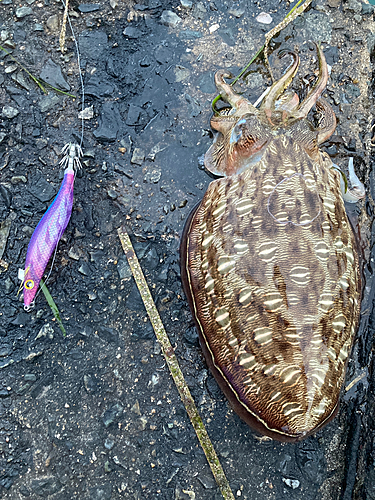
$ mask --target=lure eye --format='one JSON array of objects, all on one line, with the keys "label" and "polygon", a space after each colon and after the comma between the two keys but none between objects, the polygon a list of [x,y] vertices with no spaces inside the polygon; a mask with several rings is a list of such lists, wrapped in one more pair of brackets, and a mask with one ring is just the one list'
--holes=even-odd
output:
[{"label": "lure eye", "polygon": [[25,281],[25,287],[28,291],[29,290],[33,289],[34,285],[34,281],[30,279]]}]

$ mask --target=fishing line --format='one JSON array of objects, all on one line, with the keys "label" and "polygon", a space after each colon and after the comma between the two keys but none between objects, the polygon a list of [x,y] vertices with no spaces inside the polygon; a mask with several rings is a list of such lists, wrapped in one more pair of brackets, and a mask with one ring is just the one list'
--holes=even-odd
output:
[{"label": "fishing line", "polygon": [[[83,115],[85,99],[85,90],[82,72],[81,69],[81,60],[79,48],[77,40],[74,31],[69,13],[67,13],[67,18],[75,46],[77,57],[78,70],[81,88],[81,128],[80,149],[82,148],[84,135],[84,120]],[[50,270],[46,278],[45,277],[44,283],[47,284],[48,280],[53,269],[54,264],[57,252],[58,243],[54,251]],[[60,164],[68,162],[68,156],[65,156],[60,162]],[[66,4],[64,0],[61,1],[65,9],[66,8]],[[73,189],[75,178],[75,173],[73,182],[71,190]],[[34,300],[35,300],[37,296],[41,290],[38,290]],[[62,233],[61,231],[59,235],[59,240],[61,239]],[[65,149],[65,145],[62,151],[63,153]]]},{"label": "fishing line", "polygon": [[[84,120],[83,116],[85,97],[85,90],[81,68],[81,60],[79,48],[78,44],[70,18],[69,13],[67,13],[67,18],[72,35],[73,40],[75,45],[77,56],[78,69],[81,87],[81,96],[82,100],[81,111],[81,134],[80,147],[81,149],[83,144],[84,130]],[[66,6],[65,1],[61,0],[62,3],[65,9]]]}]

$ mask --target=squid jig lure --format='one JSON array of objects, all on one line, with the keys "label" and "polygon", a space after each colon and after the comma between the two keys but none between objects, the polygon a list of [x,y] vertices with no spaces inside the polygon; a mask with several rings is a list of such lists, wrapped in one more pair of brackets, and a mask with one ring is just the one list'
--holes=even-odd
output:
[{"label": "squid jig lure", "polygon": [[39,285],[49,260],[68,224],[72,212],[75,169],[81,168],[80,159],[82,152],[80,145],[68,143],[64,147],[61,153],[65,155],[59,163],[65,167],[64,177],[58,193],[38,224],[32,235],[31,239],[29,243],[26,257],[25,268],[22,278],[21,290],[23,285],[24,298],[24,309],[29,310],[34,304]]}]

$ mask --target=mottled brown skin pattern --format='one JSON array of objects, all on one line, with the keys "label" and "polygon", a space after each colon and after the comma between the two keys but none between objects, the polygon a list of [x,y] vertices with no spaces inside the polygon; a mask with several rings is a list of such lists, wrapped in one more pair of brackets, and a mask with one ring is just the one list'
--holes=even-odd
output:
[{"label": "mottled brown skin pattern", "polygon": [[350,352],[358,322],[360,302],[360,276],[354,237],[346,213],[340,189],[340,173],[333,169],[328,156],[319,152],[318,144],[334,132],[335,124],[334,113],[325,101],[318,100],[319,109],[330,114],[322,119],[323,127],[315,130],[304,116],[319,98],[327,78],[324,56],[319,47],[320,74],[315,87],[301,104],[294,98],[283,99],[282,93],[298,67],[298,56],[292,53],[293,63],[281,83],[274,84],[272,97],[258,111],[243,98],[235,94],[219,74],[216,79],[221,94],[232,106],[231,110],[213,118],[212,125],[220,133],[206,155],[206,168],[226,176],[211,183],[202,201],[187,222],[181,247],[182,275],[185,291],[198,328],[205,357],[216,379],[237,413],[258,432],[282,441],[297,441],[315,432],[329,421],[336,412]]}]

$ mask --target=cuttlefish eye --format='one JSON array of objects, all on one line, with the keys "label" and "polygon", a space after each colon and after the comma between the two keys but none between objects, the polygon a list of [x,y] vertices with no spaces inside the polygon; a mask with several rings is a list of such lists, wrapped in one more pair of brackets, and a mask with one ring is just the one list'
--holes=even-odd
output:
[{"label": "cuttlefish eye", "polygon": [[28,291],[29,290],[33,289],[34,285],[34,281],[30,279],[25,281],[25,287]]}]

